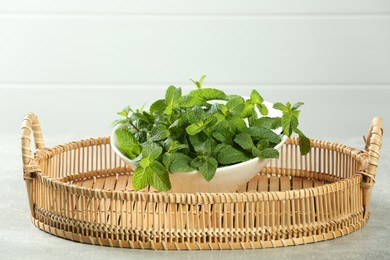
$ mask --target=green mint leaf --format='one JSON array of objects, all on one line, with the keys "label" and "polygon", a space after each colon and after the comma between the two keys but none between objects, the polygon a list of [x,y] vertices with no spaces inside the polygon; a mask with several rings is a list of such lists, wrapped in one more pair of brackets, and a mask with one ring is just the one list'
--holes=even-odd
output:
[{"label": "green mint leaf", "polygon": [[286,105],[287,111],[291,111],[292,109],[291,103],[289,102],[287,102]]},{"label": "green mint leaf", "polygon": [[281,120],[283,132],[288,136],[291,136],[293,129],[297,128],[299,123],[298,121],[299,111],[290,111],[288,112],[284,112]]},{"label": "green mint leaf", "polygon": [[197,124],[204,120],[206,118],[206,114],[204,110],[201,108],[197,106],[195,106],[191,109],[187,109],[186,111],[186,115],[185,115],[187,119],[190,124]]},{"label": "green mint leaf", "polygon": [[142,145],[142,154],[143,158],[148,158],[152,161],[158,158],[162,153],[162,147],[161,147],[157,144],[153,142],[147,142],[143,144]]},{"label": "green mint leaf", "polygon": [[245,153],[240,150],[237,149],[230,145],[226,145],[226,143],[223,148],[220,148],[217,159],[219,163],[224,165],[228,165],[240,162],[246,161],[249,159],[250,159]]},{"label": "green mint leaf", "polygon": [[164,113],[167,106],[166,101],[163,99],[161,99],[156,101],[151,105],[150,109],[150,113],[153,114],[162,114]]},{"label": "green mint leaf", "polygon": [[131,115],[130,119],[136,121],[142,121],[147,124],[153,124],[154,122],[154,118],[153,116],[146,112],[136,112]]},{"label": "green mint leaf", "polygon": [[241,133],[237,135],[236,136],[234,140],[234,141],[244,149],[247,150],[251,150],[254,145],[254,144],[251,137],[248,133]]},{"label": "green mint leaf", "polygon": [[291,121],[291,128],[294,132],[294,129],[298,127],[299,122],[298,121],[298,115],[297,117],[294,113],[295,112],[297,111],[293,111],[293,116],[292,114]]},{"label": "green mint leaf", "polygon": [[168,137],[163,143],[166,150],[171,153],[175,152],[179,150],[186,149],[187,149],[190,147],[186,144],[182,144],[179,142],[170,137]]},{"label": "green mint leaf", "polygon": [[298,102],[296,103],[292,106],[292,110],[296,110],[301,106],[305,104],[302,102]]},{"label": "green mint leaf", "polygon": [[178,127],[180,124],[181,126],[182,120],[181,118],[177,119],[169,126],[169,129],[171,129],[175,127]]},{"label": "green mint leaf", "polygon": [[197,169],[203,164],[204,158],[195,158],[190,162],[190,166],[196,169]]},{"label": "green mint leaf", "polygon": [[171,156],[172,156],[173,153],[167,152],[163,154],[162,158],[162,162],[166,169],[169,169],[170,165],[171,164],[173,160]]},{"label": "green mint leaf", "polygon": [[128,124],[128,120],[127,118],[125,119],[119,119],[115,120],[112,122],[112,126],[115,127],[116,125],[123,124]]},{"label": "green mint leaf", "polygon": [[279,110],[283,112],[289,112],[289,109],[286,107],[287,106],[281,103],[278,102],[273,104],[273,108]]},{"label": "green mint leaf", "polygon": [[206,75],[202,75],[202,76],[198,82],[197,86],[200,88],[202,88],[203,82],[206,77]]},{"label": "green mint leaf", "polygon": [[189,149],[189,145],[187,144],[181,144],[179,142],[177,146],[174,146],[174,148],[170,150],[173,152],[174,152],[185,149]]},{"label": "green mint leaf", "polygon": [[171,188],[171,184],[168,173],[165,168],[161,163],[157,161],[153,161],[149,167],[152,171],[153,172],[150,184],[159,191],[169,191]]},{"label": "green mint leaf", "polygon": [[136,132],[134,136],[135,136],[135,137],[139,143],[142,143],[146,142],[147,138],[147,134],[145,130],[141,130],[143,131]]},{"label": "green mint leaf", "polygon": [[212,126],[216,124],[218,120],[217,117],[216,117],[212,115],[210,116],[205,119],[204,120],[203,122],[204,126]]},{"label": "green mint leaf", "polygon": [[251,100],[253,104],[262,104],[264,101],[263,97],[254,89],[253,89],[250,96],[250,100]]},{"label": "green mint leaf", "polygon": [[256,145],[257,149],[263,150],[267,148],[269,148],[270,143],[269,142],[267,139],[263,139],[259,141]]},{"label": "green mint leaf", "polygon": [[297,122],[299,117],[300,111],[301,110],[292,110],[292,112],[291,112],[294,118],[295,117],[297,120]]},{"label": "green mint leaf", "polygon": [[189,165],[189,162],[185,161],[175,160],[176,161],[173,161],[170,167],[170,172],[174,173],[181,172],[191,172],[197,170]]},{"label": "green mint leaf", "polygon": [[173,86],[169,86],[167,90],[165,96],[166,107],[165,112],[168,115],[170,115],[175,108],[180,104],[182,93],[181,88],[177,88]]},{"label": "green mint leaf", "polygon": [[201,121],[205,119],[206,117],[206,113],[202,108],[198,106],[194,106],[192,109],[192,112],[193,110],[197,118]]},{"label": "green mint leaf", "polygon": [[281,137],[275,133],[271,130],[260,126],[252,126],[245,130],[245,132],[249,134],[253,137],[259,139],[267,139],[271,142],[276,144],[281,142]]},{"label": "green mint leaf", "polygon": [[187,119],[190,124],[196,124],[200,122],[201,120],[197,115],[193,109],[187,109],[185,115]]},{"label": "green mint leaf", "polygon": [[248,118],[248,122],[251,127],[253,125],[253,121],[254,123],[258,118],[258,114],[256,110],[254,109],[253,109],[251,114]]},{"label": "green mint leaf", "polygon": [[137,109],[136,112],[138,112],[142,113],[144,109],[146,103],[145,103],[140,107],[142,108]]},{"label": "green mint leaf", "polygon": [[129,129],[125,128],[120,128],[116,130],[115,134],[117,143],[116,144],[118,148],[124,155],[130,159],[133,159],[140,154],[141,150],[141,146],[140,145],[134,136]]},{"label": "green mint leaf", "polygon": [[158,141],[166,139],[169,135],[170,137],[170,132],[166,126],[161,124],[159,125],[154,126],[150,133],[151,135],[151,140],[154,141]]},{"label": "green mint leaf", "polygon": [[270,148],[262,149],[253,147],[252,150],[252,155],[259,158],[279,158],[279,153],[276,149],[272,148]]},{"label": "green mint leaf", "polygon": [[192,82],[196,85],[198,89],[201,89],[203,84],[203,82],[206,77],[206,75],[202,75],[202,76],[199,81],[195,81],[191,79]]},{"label": "green mint leaf", "polygon": [[281,120],[282,126],[283,131],[286,136],[290,137],[292,133],[291,120],[292,119],[291,114],[285,113],[284,113]]},{"label": "green mint leaf", "polygon": [[216,89],[212,88],[202,88],[190,92],[189,96],[194,96],[198,98],[203,101],[216,100],[226,100],[227,98],[226,94],[221,90]]},{"label": "green mint leaf", "polygon": [[227,100],[229,100],[235,98],[242,98],[243,100],[243,97],[242,96],[233,94],[234,95],[227,95]]},{"label": "green mint leaf", "polygon": [[260,158],[279,158],[279,154],[278,150],[277,150],[273,148],[267,148],[261,151],[261,155]]},{"label": "green mint leaf", "polygon": [[251,116],[253,112],[254,106],[254,104],[250,101],[252,100],[246,100],[244,104],[244,108],[241,114],[241,117],[246,118]]},{"label": "green mint leaf", "polygon": [[167,105],[167,106],[164,112],[166,115],[171,115],[173,113],[174,107],[171,105]]},{"label": "green mint leaf", "polygon": [[211,157],[207,157],[202,160],[202,164],[198,167],[200,173],[202,174],[205,179],[205,180],[209,182],[214,176],[218,166],[218,162],[215,158]]},{"label": "green mint leaf", "polygon": [[310,143],[310,139],[303,134],[299,129],[295,128],[294,131],[295,132],[299,135],[299,143],[300,151],[301,155],[305,155],[310,152],[311,145]]},{"label": "green mint leaf", "polygon": [[252,126],[259,126],[270,129],[275,129],[281,127],[281,118],[279,117],[272,118],[268,117],[261,117],[253,122]]},{"label": "green mint leaf", "polygon": [[[229,123],[227,118],[223,116],[220,118],[219,118],[217,123],[212,127],[210,128],[214,131],[213,132],[212,134],[217,131],[221,131],[227,129],[233,129],[231,125]],[[222,117],[222,121],[221,119]]]},{"label": "green mint leaf", "polygon": [[226,122],[226,116],[220,113],[217,113],[212,116],[215,118],[216,118],[216,122],[215,122],[214,126],[218,126],[221,123]]},{"label": "green mint leaf", "polygon": [[206,111],[206,115],[209,116],[214,116],[219,114],[220,116],[220,108],[218,103],[214,103],[216,104],[212,104],[208,110]]},{"label": "green mint leaf", "polygon": [[133,111],[130,106],[127,106],[123,108],[122,111],[118,112],[118,115],[120,115],[124,117],[128,117],[128,115],[130,112],[134,112]]},{"label": "green mint leaf", "polygon": [[174,86],[169,86],[167,90],[166,91],[165,96],[165,100],[167,104],[168,105],[176,103],[180,101],[182,94],[181,87],[177,88]]},{"label": "green mint leaf", "polygon": [[152,124],[154,123],[156,118],[151,114],[149,112],[143,111],[138,111],[134,113],[133,113],[131,117],[129,118],[133,118],[135,120],[139,120],[144,122],[148,124]]},{"label": "green mint leaf", "polygon": [[229,99],[227,103],[226,102],[226,106],[231,114],[236,115],[240,115],[243,111],[245,107],[244,101],[243,98],[239,97],[235,97],[230,99]]},{"label": "green mint leaf", "polygon": [[221,143],[217,144],[213,149],[212,152],[211,156],[212,154],[212,157],[217,158],[219,153],[226,145],[226,143]]},{"label": "green mint leaf", "polygon": [[186,128],[186,132],[191,136],[192,136],[202,131],[202,126],[198,126],[197,124],[192,124],[187,127]]},{"label": "green mint leaf", "polygon": [[150,164],[150,162],[151,162],[149,158],[143,158],[139,161],[139,165],[143,168],[147,168]]},{"label": "green mint leaf", "polygon": [[231,144],[233,140],[234,134],[233,132],[228,129],[230,128],[216,128],[216,130],[212,132],[212,136],[217,140],[222,143],[224,143]]},{"label": "green mint leaf", "polygon": [[192,159],[192,158],[185,154],[176,152],[178,153],[168,153],[164,154],[164,164],[166,167],[171,173],[180,172],[190,172],[195,170],[194,168],[190,166]]},{"label": "green mint leaf", "polygon": [[145,168],[138,166],[135,170],[132,177],[132,182],[133,186],[136,190],[140,190],[145,188],[145,187],[151,183],[153,172],[150,167]]},{"label": "green mint leaf", "polygon": [[265,116],[268,115],[269,112],[267,106],[263,104],[256,104],[256,105],[259,110],[261,114],[261,115]]},{"label": "green mint leaf", "polygon": [[221,114],[226,115],[228,111],[228,109],[226,105],[224,104],[219,104],[219,110],[223,113]]},{"label": "green mint leaf", "polygon": [[260,159],[261,155],[261,149],[254,147],[252,147],[252,155],[255,157],[259,157]]},{"label": "green mint leaf", "polygon": [[194,135],[190,135],[189,138],[190,142],[194,149],[197,154],[203,155],[207,155],[211,154],[213,146],[215,146],[215,140],[214,140],[211,138],[210,138],[203,133],[201,133]]},{"label": "green mint leaf", "polygon": [[186,108],[189,107],[198,106],[202,104],[203,102],[203,101],[200,97],[193,95],[184,95],[180,101],[179,105]]},{"label": "green mint leaf", "polygon": [[236,132],[240,132],[244,131],[247,127],[245,120],[239,116],[235,116],[226,120],[226,122],[230,128],[231,129]]}]

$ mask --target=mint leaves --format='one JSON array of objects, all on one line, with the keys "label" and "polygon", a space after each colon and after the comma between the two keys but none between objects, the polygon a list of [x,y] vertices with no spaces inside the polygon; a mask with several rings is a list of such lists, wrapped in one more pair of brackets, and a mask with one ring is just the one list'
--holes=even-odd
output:
[{"label": "mint leaves", "polygon": [[240,163],[256,157],[261,158],[279,158],[279,152],[274,148],[282,139],[282,135],[276,134],[273,130],[281,127],[285,135],[290,136],[293,132],[299,136],[301,153],[306,155],[310,150],[310,140],[298,129],[299,107],[304,103],[290,104],[275,103],[274,108],[282,111],[283,117],[267,117],[268,109],[264,104],[264,99],[256,90],[252,90],[248,99],[235,95],[228,95],[221,90],[212,88],[203,88],[204,75],[199,81],[193,81],[197,88],[184,96],[181,89],[171,85],[166,89],[165,97],[152,103],[148,112],[141,109],[133,110],[128,106],[118,113],[121,117],[113,123],[123,125],[115,132],[118,149],[136,165],[133,177],[133,186],[137,189],[144,189],[148,184],[160,191],[168,191],[171,187],[169,175],[179,172],[199,171],[206,181],[211,181],[218,167]]},{"label": "mint leaves", "polygon": [[251,157],[249,156],[243,151],[231,145],[225,144],[223,146],[218,154],[217,158],[219,163],[223,165],[228,165],[237,163],[249,160]]},{"label": "mint leaves", "polygon": [[116,136],[118,144],[117,143],[118,148],[124,155],[130,159],[134,159],[141,152],[141,148],[140,145],[134,136],[128,129],[124,128],[119,128],[116,132]]},{"label": "mint leaves", "polygon": [[142,145],[142,151],[140,155],[135,159],[136,167],[133,178],[133,185],[135,189],[141,189],[145,188],[149,184],[155,188],[160,191],[167,191],[171,189],[171,184],[169,178],[168,173],[165,167],[158,159],[161,155],[164,149],[156,143],[152,142],[147,142]]},{"label": "mint leaves", "polygon": [[283,115],[281,119],[281,123],[284,134],[290,137],[294,131],[299,137],[299,141],[300,151],[302,155],[307,154],[310,150],[310,140],[303,134],[301,130],[298,129],[299,122],[298,117],[299,119],[300,110],[297,109],[305,103],[299,102],[293,105],[290,104],[288,101],[286,105],[279,103],[274,103],[273,108],[277,109],[283,112]]}]

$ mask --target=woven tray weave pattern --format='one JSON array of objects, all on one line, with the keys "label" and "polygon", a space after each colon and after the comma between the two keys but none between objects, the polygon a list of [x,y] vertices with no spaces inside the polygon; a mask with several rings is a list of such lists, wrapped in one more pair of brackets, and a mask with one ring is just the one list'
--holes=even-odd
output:
[{"label": "woven tray weave pattern", "polygon": [[[380,153],[383,132],[381,118],[372,120],[364,151],[325,141],[311,140],[311,152],[304,157],[299,154],[298,140],[294,138],[288,140],[281,150],[281,158],[272,161],[255,177],[235,193],[160,193],[149,187],[141,191],[135,191],[132,186],[132,173],[111,149],[108,138],[95,138],[68,143],[51,148],[45,148],[38,118],[31,112],[24,117],[22,128],[22,149],[24,172],[33,223],[39,228],[54,235],[79,242],[110,246],[150,249],[185,250],[266,248],[311,243],[340,237],[361,228],[368,221],[370,200]],[[35,154],[31,148],[31,134],[35,141]]]}]

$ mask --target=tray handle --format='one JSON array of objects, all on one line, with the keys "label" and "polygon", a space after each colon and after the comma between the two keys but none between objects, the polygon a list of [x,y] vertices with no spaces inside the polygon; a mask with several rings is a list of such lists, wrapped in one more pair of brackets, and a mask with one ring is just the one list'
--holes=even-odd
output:
[{"label": "tray handle", "polygon": [[371,123],[367,137],[363,137],[365,142],[365,150],[368,155],[368,164],[365,169],[362,173],[363,177],[362,181],[361,186],[363,190],[363,196],[364,200],[363,202],[365,206],[365,217],[368,217],[370,205],[371,194],[373,185],[374,185],[375,181],[376,172],[379,160],[382,143],[383,131],[383,125],[382,118],[378,117],[374,117]]},{"label": "tray handle", "polygon": [[39,167],[35,162],[33,158],[33,153],[31,147],[31,134],[33,134],[35,145],[35,150],[44,148],[44,144],[41,127],[38,118],[35,114],[30,112],[31,113],[26,114],[22,122],[21,133],[21,147],[22,151],[23,171],[23,176],[26,183],[27,190],[31,215],[33,216],[34,212],[33,205],[33,179],[35,178],[35,174],[40,171]]}]

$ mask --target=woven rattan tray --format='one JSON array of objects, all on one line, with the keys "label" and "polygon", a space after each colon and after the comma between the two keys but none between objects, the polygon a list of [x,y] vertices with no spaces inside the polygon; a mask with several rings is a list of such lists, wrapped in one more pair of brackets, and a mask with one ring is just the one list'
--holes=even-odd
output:
[{"label": "woven rattan tray", "polygon": [[[296,138],[292,138],[282,147],[280,159],[271,161],[265,169],[235,193],[159,193],[149,188],[142,191],[135,191],[131,184],[131,172],[111,150],[109,138],[95,138],[68,143],[51,148],[45,148],[40,125],[36,116],[30,112],[23,120],[22,133],[22,149],[24,172],[33,224],[39,228],[56,236],[84,243],[130,248],[188,250],[265,248],[304,244],[336,238],[357,230],[364,226],[368,219],[371,194],[380,152],[383,131],[381,118],[376,118],[372,121],[364,150],[359,150],[331,142],[312,140],[312,151],[304,157],[300,156]],[[32,133],[35,140],[35,154],[30,147]]]}]

